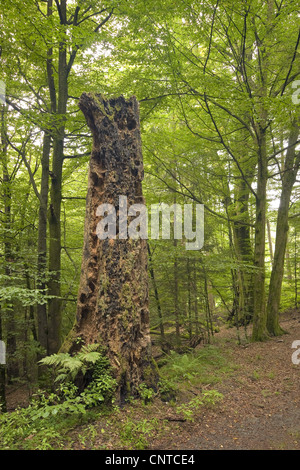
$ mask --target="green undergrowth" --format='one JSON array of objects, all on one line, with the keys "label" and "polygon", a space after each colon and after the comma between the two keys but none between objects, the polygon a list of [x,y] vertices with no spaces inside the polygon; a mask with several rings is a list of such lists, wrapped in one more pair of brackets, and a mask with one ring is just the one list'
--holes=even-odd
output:
[{"label": "green undergrowth", "polygon": [[[108,448],[143,449],[147,448],[154,436],[158,436],[168,431],[169,427],[164,418],[166,402],[172,413],[186,421],[194,421],[198,411],[204,408],[217,406],[222,399],[222,394],[216,389],[218,384],[236,369],[230,358],[229,353],[224,347],[208,345],[203,348],[182,354],[171,352],[158,362],[160,379],[155,390],[141,383],[139,399],[129,399],[124,408],[119,408],[114,402],[114,391],[116,384],[111,374],[108,360],[101,352],[90,349],[83,350],[77,357],[72,358],[67,355],[57,355],[42,361],[54,371],[53,382],[56,386],[54,391],[39,391],[33,398],[27,408],[19,408],[12,412],[0,414],[0,450],[48,450],[81,448],[104,449]],[[90,382],[82,391],[74,380],[78,372],[90,372]],[[189,392],[192,387],[194,395],[192,399]]]},{"label": "green undergrowth", "polygon": [[143,450],[147,448],[151,439],[155,434],[159,434],[159,432],[162,432],[161,423],[157,418],[142,418],[138,420],[127,418],[124,423],[120,426],[119,438],[121,446],[122,445],[128,450],[134,449],[135,450]]},{"label": "green undergrowth", "polygon": [[[114,394],[117,384],[112,375],[109,361],[98,345],[91,345],[83,348],[80,352],[73,356],[63,353],[52,355],[40,361],[43,365],[49,367],[52,373],[51,382],[47,390],[38,390],[32,398],[28,407],[17,409],[13,412],[0,414],[0,449],[8,449],[12,450],[23,449],[36,449],[43,450],[64,448],[66,444],[67,434],[73,428],[98,416],[99,410],[106,413],[114,407]],[[85,387],[81,386],[85,381]]]},{"label": "green undergrowth", "polygon": [[160,361],[160,372],[162,377],[168,382],[178,389],[183,390],[191,385],[196,386],[206,385],[208,384],[213,385],[221,382],[224,378],[233,373],[236,367],[230,359],[229,352],[218,346],[212,345],[208,345],[198,350],[183,354],[179,354],[173,351],[169,356]]},{"label": "green undergrowth", "polygon": [[94,409],[81,413],[70,412],[63,415],[59,413],[55,415],[51,415],[46,418],[35,419],[35,412],[36,410],[34,404],[26,408],[20,408],[10,413],[7,413],[0,416],[0,450],[57,450],[68,449],[73,444],[69,437],[69,433],[77,427],[97,420],[102,413],[98,410]]}]

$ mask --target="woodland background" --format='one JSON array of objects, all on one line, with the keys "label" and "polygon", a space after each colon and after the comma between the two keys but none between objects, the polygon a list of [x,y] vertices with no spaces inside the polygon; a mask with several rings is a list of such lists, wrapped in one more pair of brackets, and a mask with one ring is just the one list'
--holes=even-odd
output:
[{"label": "woodland background", "polygon": [[251,340],[258,341],[281,334],[279,312],[299,305],[300,186],[298,173],[300,164],[299,111],[300,66],[299,55],[299,2],[267,0],[223,1],[170,1],[0,0],[1,37],[0,78],[6,85],[6,102],[1,104],[0,195],[0,336],[7,345],[7,367],[1,366],[2,384],[22,380],[33,384],[38,378],[37,361],[46,355],[55,354],[74,323],[82,252],[88,165],[92,139],[83,115],[77,105],[82,92],[94,92],[109,96],[136,96],[139,102],[145,176],[143,186],[146,203],[201,203],[205,205],[204,247],[198,251],[187,251],[180,240],[149,240],[150,321],[153,339],[167,351],[194,346],[214,335],[219,325],[228,322],[239,330],[252,325]]}]

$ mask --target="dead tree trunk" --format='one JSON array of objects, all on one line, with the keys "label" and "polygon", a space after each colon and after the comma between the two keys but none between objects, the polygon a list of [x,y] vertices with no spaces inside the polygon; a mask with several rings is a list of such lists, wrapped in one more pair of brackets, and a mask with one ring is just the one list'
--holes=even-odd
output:
[{"label": "dead tree trunk", "polygon": [[[147,239],[125,238],[124,225],[120,234],[118,220],[122,217],[119,205],[119,196],[127,196],[128,209],[132,204],[144,204],[142,193],[143,165],[139,124],[139,110],[137,101],[134,96],[127,101],[122,97],[108,100],[97,94],[85,93],[80,98],[79,105],[93,134],[93,147],[90,159],[83,253],[76,319],[75,324],[62,349],[71,352],[77,351],[79,344],[99,343],[105,346],[119,384],[119,393],[121,399],[128,394],[137,395],[139,383],[145,381],[150,387],[155,381],[155,369],[151,354],[148,301]],[[116,220],[116,236],[112,238],[100,239],[97,226],[101,218],[95,215],[100,204],[110,204],[115,208]]]}]

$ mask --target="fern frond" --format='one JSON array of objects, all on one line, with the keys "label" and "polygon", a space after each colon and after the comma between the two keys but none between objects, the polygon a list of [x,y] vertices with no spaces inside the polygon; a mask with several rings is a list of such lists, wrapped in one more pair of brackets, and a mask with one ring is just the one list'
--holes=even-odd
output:
[{"label": "fern frond", "polygon": [[99,358],[100,360],[101,354],[98,352],[97,352],[93,351],[95,352],[83,353],[83,352],[78,354],[77,358],[81,360],[83,362],[92,363],[94,364]]},{"label": "fern frond", "polygon": [[80,369],[82,366],[83,365],[81,360],[77,357],[73,357],[69,356],[71,357],[66,357],[66,358],[62,360],[61,365],[65,368],[71,371],[75,369]]},{"label": "fern frond", "polygon": [[57,354],[54,354],[46,357],[40,360],[39,363],[50,366],[56,366],[60,365],[67,359],[71,357],[69,354],[65,353],[61,353]]},{"label": "fern frond", "polygon": [[62,382],[67,379],[68,375],[65,373],[61,373],[55,378],[55,382]]},{"label": "fern frond", "polygon": [[99,344],[95,343],[90,343],[92,344],[84,345],[81,349],[81,350],[79,354],[87,354],[91,352],[95,352],[95,351],[99,350]]}]

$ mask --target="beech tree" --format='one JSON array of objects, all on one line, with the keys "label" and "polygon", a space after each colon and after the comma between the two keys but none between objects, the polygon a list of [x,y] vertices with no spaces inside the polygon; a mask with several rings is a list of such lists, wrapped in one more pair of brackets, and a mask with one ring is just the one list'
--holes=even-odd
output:
[{"label": "beech tree", "polygon": [[[112,16],[114,7],[111,3],[107,7],[100,2],[78,2],[78,6],[75,2],[46,0],[46,2],[15,2],[3,3],[2,16],[9,18],[14,15],[18,31],[12,41],[9,30],[3,48],[3,57],[8,59],[17,46],[18,54],[15,59],[15,71],[10,61],[11,71],[7,74],[7,78],[17,70],[27,86],[27,91],[36,102],[37,110],[42,112],[42,120],[35,114],[29,113],[24,104],[16,104],[11,98],[9,88],[7,95],[8,101],[23,114],[28,116],[34,124],[39,126],[44,133],[44,144],[41,159],[44,173],[41,184],[40,203],[40,229],[38,262],[39,266],[40,288],[45,289],[45,258],[48,260],[49,278],[47,284],[49,299],[47,313],[44,305],[39,307],[39,335],[41,344],[50,353],[57,352],[61,341],[61,254],[62,250],[61,239],[61,212],[63,165],[65,157],[65,142],[66,138],[70,97],[70,79],[75,60],[80,51],[99,39],[99,33]],[[49,249],[47,258],[45,254],[47,229],[45,218],[45,211],[48,204],[48,180],[50,174],[50,197],[47,217],[49,226]],[[27,73],[28,55],[36,66],[39,73]],[[34,49],[23,35],[25,30],[34,43]],[[50,159],[49,155],[51,147],[53,151]]]},{"label": "beech tree", "polygon": [[276,235],[274,259],[269,286],[269,290],[267,306],[267,329],[270,334],[276,336],[280,335],[283,331],[279,324],[280,301],[284,268],[288,232],[289,228],[288,221],[292,190],[295,183],[300,166],[300,152],[296,150],[296,144],[299,138],[299,126],[300,120],[296,117],[295,121],[289,135],[288,144],[284,162],[284,166],[281,173],[282,185],[276,225]]},{"label": "beech tree", "polygon": [[[101,326],[111,298],[118,308],[108,331],[99,326],[99,334],[111,349],[111,360],[120,379],[122,373],[115,359],[124,352],[125,381],[135,390],[142,378],[131,363],[143,368],[138,355],[144,356],[143,344],[130,357],[129,335],[124,326],[127,314],[129,329],[149,343],[148,309],[150,313],[150,331],[166,352],[194,346],[202,335],[209,341],[214,333],[214,320],[221,318],[234,324],[240,337],[240,325],[253,327],[252,339],[261,341],[271,335],[281,334],[280,313],[283,308],[299,306],[299,139],[299,102],[292,99],[299,76],[299,47],[298,4],[295,0],[283,2],[250,0],[235,4],[208,0],[198,2],[142,1],[54,0],[40,1],[0,0],[1,37],[0,42],[0,79],[6,82],[6,105],[1,107],[0,198],[0,298],[2,335],[8,350],[7,379],[26,374],[42,355],[56,353],[73,325],[75,311],[78,318],[72,331],[85,342],[96,341],[93,330],[95,317]],[[146,203],[199,203],[205,206],[205,228],[204,247],[198,252],[186,253],[180,240],[149,240],[150,304],[142,307],[141,293],[136,291],[138,281],[130,271],[134,286],[124,285],[132,291],[132,304],[125,306],[110,285],[122,285],[125,274],[116,279],[113,267],[121,269],[115,260],[118,243],[107,246],[96,239],[99,267],[92,272],[102,277],[93,293],[81,271],[86,188],[115,184],[99,166],[99,182],[87,179],[92,137],[101,135],[103,146],[115,155],[104,138],[106,122],[110,139],[116,130],[108,115],[118,121],[120,117],[111,100],[122,95],[126,98],[117,103],[127,109],[128,97],[135,96],[139,106],[144,172],[143,193]],[[99,110],[99,128],[86,119],[78,105],[82,92],[90,92]],[[128,249],[136,250],[144,275],[146,270],[146,248],[133,243]],[[113,171],[120,185],[134,185],[130,168],[128,182],[120,169]],[[95,96],[106,95],[107,117],[101,115],[102,109]],[[128,347],[120,348],[116,337],[121,332]],[[134,317],[134,311],[145,309],[145,321]],[[84,251],[82,270],[91,270]],[[128,122],[123,129],[132,137],[133,130]],[[91,165],[96,165],[95,155],[102,152],[92,150]],[[141,280],[145,295],[149,285]],[[141,187],[139,170],[136,175]]]},{"label": "beech tree", "polygon": [[[178,7],[171,28],[169,13],[164,11],[165,17],[160,17],[147,27],[160,42],[156,56],[160,57],[167,80],[160,85],[159,94],[153,96],[152,102],[178,97],[177,102],[182,118],[190,132],[214,151],[229,158],[234,169],[232,173],[236,181],[229,218],[234,225],[235,252],[246,267],[240,270],[243,280],[241,284],[248,294],[240,289],[239,295],[251,302],[248,306],[243,302],[242,310],[249,310],[253,320],[253,340],[262,340],[268,336],[266,302],[266,218],[268,207],[268,192],[273,165],[279,152],[285,153],[289,146],[284,142],[287,126],[292,130],[298,120],[291,98],[291,84],[300,74],[295,60],[299,43],[299,33],[297,23],[297,6],[295,2],[277,4],[271,0],[262,6],[260,2],[247,2],[234,8],[226,4],[204,2],[200,5],[188,4]],[[251,223],[248,213],[248,202],[250,195],[255,207],[255,216]],[[248,228],[252,225],[254,230],[253,256],[250,249]],[[248,261],[251,262],[253,274],[246,276]],[[149,6],[149,17],[154,14]]]}]

